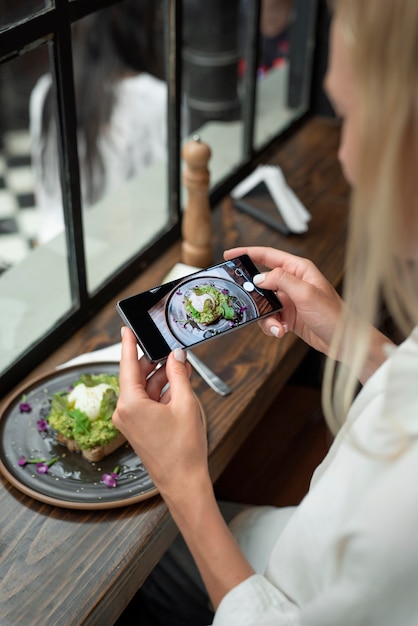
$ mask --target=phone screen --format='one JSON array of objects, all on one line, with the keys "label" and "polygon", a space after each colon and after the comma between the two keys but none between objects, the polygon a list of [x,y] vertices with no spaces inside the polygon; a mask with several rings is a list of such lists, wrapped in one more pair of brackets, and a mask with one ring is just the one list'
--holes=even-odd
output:
[{"label": "phone screen", "polygon": [[280,310],[282,306],[274,292],[256,287],[252,279],[259,271],[247,255],[244,255],[167,283],[145,292],[120,300],[117,304],[117,310],[126,324],[132,329],[142,350],[151,361],[160,361],[166,358],[170,351],[178,347],[185,348],[210,340]]}]

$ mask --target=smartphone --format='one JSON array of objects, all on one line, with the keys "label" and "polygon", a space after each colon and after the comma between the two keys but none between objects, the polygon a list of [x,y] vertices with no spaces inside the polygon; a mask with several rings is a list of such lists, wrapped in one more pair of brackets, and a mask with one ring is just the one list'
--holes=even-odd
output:
[{"label": "smartphone", "polygon": [[260,272],[247,255],[243,255],[164,284],[149,290],[118,301],[116,307],[125,324],[134,332],[138,343],[147,358],[154,363],[165,360],[173,349],[179,347],[185,349],[218,337],[276,312],[283,307],[273,291],[261,289],[253,284],[253,277]]},{"label": "smartphone", "polygon": [[242,198],[233,198],[233,204],[239,210],[250,215],[275,230],[285,235],[291,234],[290,230],[281,214],[280,209],[275,203],[265,183],[261,182],[256,186]]}]

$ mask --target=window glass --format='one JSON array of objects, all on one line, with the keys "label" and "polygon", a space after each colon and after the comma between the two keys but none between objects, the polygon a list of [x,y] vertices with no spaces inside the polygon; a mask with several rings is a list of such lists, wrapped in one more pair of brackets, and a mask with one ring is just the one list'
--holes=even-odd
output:
[{"label": "window glass", "polygon": [[[92,12],[71,25],[75,105],[73,109],[68,21],[54,10],[55,0],[0,0],[0,35],[7,43],[9,60],[0,65],[0,372],[8,372],[14,362],[28,362],[44,339],[64,325],[76,327],[101,300],[92,297],[105,286],[110,294],[120,272],[152,246],[152,254],[157,254],[162,235],[174,236],[177,216],[178,180],[177,128],[167,129],[167,119],[174,120],[179,75],[182,84],[180,133],[182,142],[197,134],[210,146],[212,154],[209,164],[211,188],[223,183],[271,140],[308,109],[316,0],[261,0],[260,45],[256,64],[257,0],[182,0],[182,38],[167,30],[175,13],[171,0],[116,0],[112,6],[103,9],[99,0],[73,0],[67,19]],[[75,209],[74,230],[68,237],[64,216],[57,135],[57,129],[64,130],[62,148],[68,152],[65,160],[67,216]],[[164,49],[167,41],[181,45],[181,67],[172,67],[174,51]],[[58,75],[60,111],[65,115],[59,124],[53,73]],[[15,23],[28,19],[30,28],[17,27],[16,50],[12,50]],[[47,20],[30,20],[45,8],[52,8]],[[170,80],[171,110],[168,116],[167,76]],[[78,196],[82,204],[82,230],[78,217]],[[44,32],[46,22],[50,25],[53,36]],[[57,61],[53,72],[50,64],[53,57]],[[51,38],[48,44],[40,44],[45,37]]]},{"label": "window glass", "polygon": [[4,28],[23,19],[29,14],[33,14],[37,13],[46,7],[50,7],[54,4],[52,0],[13,0],[13,3],[9,0],[0,0],[0,29]]},{"label": "window glass", "polygon": [[[197,133],[212,149],[210,167],[212,187],[233,172],[249,156],[243,151],[245,126],[254,123],[253,149],[258,150],[306,111],[309,105],[310,72],[316,5],[316,0],[261,0],[259,44],[257,63],[252,62],[255,52],[251,48],[254,37],[255,0],[214,0],[210,3],[203,3],[198,0],[183,0],[184,27],[183,62],[183,138]],[[247,102],[251,96],[249,70],[254,66],[257,71],[254,110]],[[246,111],[253,111],[254,119],[246,119]]]},{"label": "window glass", "polygon": [[242,61],[240,46],[241,25],[241,13],[240,0],[214,0],[208,3],[197,0],[183,0],[184,39],[182,51],[183,67],[183,113],[182,134],[184,138],[197,134],[211,147],[212,153],[209,165],[210,169],[212,186],[218,182],[241,161],[243,121],[240,72]]},{"label": "window glass", "polygon": [[316,2],[312,0],[262,0],[260,15],[260,41],[254,141],[256,150],[283,130],[293,121],[307,111],[309,103],[311,56],[314,45],[314,34]]},{"label": "window glass", "polygon": [[165,79],[163,23],[160,1],[125,0],[111,7],[101,10],[78,21],[73,28],[73,59],[78,127],[78,150],[81,176],[85,251],[87,262],[87,279],[89,292],[94,292],[121,266],[156,239],[170,224],[167,197],[167,85]]},{"label": "window glass", "polygon": [[35,195],[36,178],[32,164],[30,126],[31,122],[30,109],[33,104],[33,89],[40,75],[48,70],[47,46],[42,46],[0,66],[1,143],[0,154],[0,372],[12,363],[37,340],[50,331],[72,306],[69,283],[66,248],[63,240],[57,245],[39,245],[39,235],[42,219]]}]

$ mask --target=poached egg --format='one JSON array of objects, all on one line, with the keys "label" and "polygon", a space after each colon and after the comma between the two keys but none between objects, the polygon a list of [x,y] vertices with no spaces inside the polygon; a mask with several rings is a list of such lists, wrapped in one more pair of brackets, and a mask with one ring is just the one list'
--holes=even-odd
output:
[{"label": "poached egg", "polygon": [[107,389],[111,389],[111,386],[105,383],[101,383],[91,387],[87,386],[83,383],[80,383],[73,388],[68,397],[68,402],[71,407],[79,410],[86,414],[89,420],[93,421],[99,416],[101,403],[103,398],[103,396]]},{"label": "poached egg", "polygon": [[214,297],[210,294],[203,294],[199,295],[192,291],[189,298],[191,304],[198,313],[202,313],[204,310],[205,302],[210,300],[212,310],[216,305]]}]

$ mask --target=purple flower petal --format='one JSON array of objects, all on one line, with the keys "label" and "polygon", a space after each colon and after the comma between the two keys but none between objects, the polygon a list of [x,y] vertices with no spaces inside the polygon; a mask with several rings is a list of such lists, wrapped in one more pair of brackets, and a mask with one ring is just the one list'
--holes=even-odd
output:
[{"label": "purple flower petal", "polygon": [[40,462],[36,464],[36,466],[37,472],[40,474],[44,474],[48,473],[49,467],[48,463],[42,462]]},{"label": "purple flower petal", "polygon": [[107,486],[110,488],[113,488],[117,486],[117,479],[114,473],[106,473],[102,475],[102,482]]},{"label": "purple flower petal", "polygon": [[31,407],[30,403],[29,403],[25,401],[21,401],[19,405],[19,409],[21,413],[28,413],[32,411],[32,407]]},{"label": "purple flower petal", "polygon": [[36,422],[38,430],[39,431],[46,431],[48,427],[48,422],[44,419],[40,419]]},{"label": "purple flower petal", "polygon": [[118,466],[114,468],[113,472],[109,473],[104,473],[102,476],[102,482],[110,488],[118,487],[117,486],[118,482],[117,482],[120,477],[119,471],[119,467]]},{"label": "purple flower petal", "polygon": [[49,467],[55,463],[61,457],[56,456],[51,459],[47,461],[45,458],[41,458],[29,459],[23,455],[21,455],[18,460],[18,465],[23,467],[28,464],[36,464],[37,473],[44,474],[48,473]]}]

